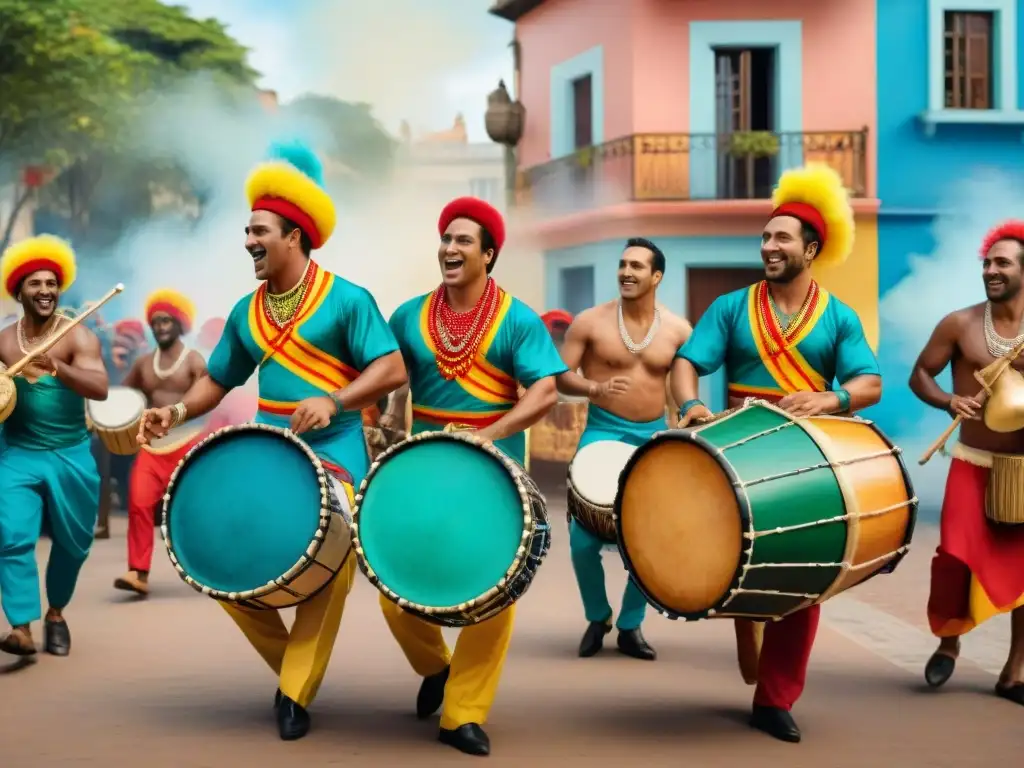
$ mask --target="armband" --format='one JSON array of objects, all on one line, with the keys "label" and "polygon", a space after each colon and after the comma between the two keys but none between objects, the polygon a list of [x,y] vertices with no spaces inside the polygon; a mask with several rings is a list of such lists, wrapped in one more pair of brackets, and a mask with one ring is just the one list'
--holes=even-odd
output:
[{"label": "armband", "polygon": [[682,404],[679,409],[679,417],[682,418],[694,407],[699,405],[704,406],[703,402],[699,399],[692,399]]},{"label": "armband", "polygon": [[839,402],[839,412],[845,412],[850,410],[851,402],[851,397],[848,391],[844,389],[839,389],[834,392]]}]

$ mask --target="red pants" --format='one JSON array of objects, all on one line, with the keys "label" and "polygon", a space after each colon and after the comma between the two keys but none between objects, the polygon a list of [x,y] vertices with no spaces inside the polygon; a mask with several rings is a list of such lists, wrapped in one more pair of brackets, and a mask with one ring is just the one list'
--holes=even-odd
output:
[{"label": "red pants", "polygon": [[180,461],[192,446],[200,440],[201,436],[190,441],[181,448],[167,454],[154,454],[143,448],[137,455],[133,466],[129,484],[127,549],[129,570],[148,572],[151,566],[154,543],[154,530],[157,511],[161,508],[162,499],[172,474]]},{"label": "red pants", "polygon": [[814,605],[786,617],[779,621],[766,623],[758,670],[758,682],[754,696],[754,704],[790,711],[800,696],[805,686],[807,669],[820,618],[820,605]]},{"label": "red pants", "polygon": [[1024,593],[1024,527],[1000,527],[989,522],[985,514],[985,500],[990,469],[955,457],[950,465],[941,515],[940,543],[932,563],[931,586],[928,604],[929,623],[934,634],[940,637],[960,636],[993,616],[1020,606]]}]

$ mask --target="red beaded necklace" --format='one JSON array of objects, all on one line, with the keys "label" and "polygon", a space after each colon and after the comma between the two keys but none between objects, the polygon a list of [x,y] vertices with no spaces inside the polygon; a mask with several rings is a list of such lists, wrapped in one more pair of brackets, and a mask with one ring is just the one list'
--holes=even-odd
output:
[{"label": "red beaded necklace", "polygon": [[439,286],[431,295],[428,310],[428,329],[435,351],[436,363],[439,371],[446,380],[452,380],[466,374],[472,366],[480,345],[495,317],[500,297],[500,291],[492,278],[488,278],[483,294],[471,310],[464,313],[456,313],[447,303],[444,286]]}]

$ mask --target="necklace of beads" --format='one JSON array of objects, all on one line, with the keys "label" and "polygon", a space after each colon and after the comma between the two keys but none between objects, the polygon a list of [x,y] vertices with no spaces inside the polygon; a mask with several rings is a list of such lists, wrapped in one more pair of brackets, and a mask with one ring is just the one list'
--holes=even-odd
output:
[{"label": "necklace of beads", "polygon": [[1024,318],[1022,318],[1021,325],[1019,329],[1020,333],[1014,339],[1007,339],[999,335],[995,329],[992,317],[992,302],[986,302],[984,321],[984,328],[986,343],[989,353],[995,358],[1003,357],[1010,353],[1014,348],[1024,342]]},{"label": "necklace of beads", "polygon": [[660,326],[660,310],[655,306],[653,321],[646,335],[642,341],[638,343],[633,341],[625,325],[621,298],[618,303],[618,322],[621,339],[628,350],[633,354],[638,354],[647,348],[655,336]]},{"label": "necklace of beads", "polygon": [[183,347],[176,361],[167,369],[160,368],[160,360],[162,353],[160,349],[155,350],[153,355],[152,366],[154,374],[161,379],[166,379],[173,375],[179,370],[186,359],[189,352],[189,348]]},{"label": "necklace of beads", "polygon": [[264,294],[264,306],[273,324],[279,329],[286,325],[294,316],[304,299],[308,290],[313,272],[311,268],[312,259],[307,264],[302,276],[297,284],[286,292],[279,294],[271,294],[268,289]]},{"label": "necklace of beads", "polygon": [[17,325],[17,335],[19,348],[24,355],[29,355],[51,338],[61,327],[63,319],[63,315],[57,314],[55,319],[49,330],[44,333],[39,337],[30,338],[26,336],[24,325],[24,317],[20,318]]},{"label": "necklace of beads", "polygon": [[[819,291],[816,281],[812,281],[807,294],[798,312],[790,317],[789,321],[783,325],[774,301],[771,297],[766,281],[762,283],[762,289],[768,298],[768,302],[758,301],[758,310],[760,318],[766,329],[772,327],[773,322],[786,338],[790,329],[800,327],[808,313],[814,305]],[[767,347],[770,355],[776,355],[782,350],[771,334],[767,334]],[[772,317],[766,316],[764,307],[766,302]]]},{"label": "necklace of beads", "polygon": [[431,296],[428,311],[428,330],[436,352],[436,363],[439,371],[446,380],[452,380],[466,374],[472,366],[480,345],[495,316],[500,300],[500,291],[492,278],[488,278],[483,294],[471,310],[464,313],[456,313],[447,303],[444,286],[439,286]]}]

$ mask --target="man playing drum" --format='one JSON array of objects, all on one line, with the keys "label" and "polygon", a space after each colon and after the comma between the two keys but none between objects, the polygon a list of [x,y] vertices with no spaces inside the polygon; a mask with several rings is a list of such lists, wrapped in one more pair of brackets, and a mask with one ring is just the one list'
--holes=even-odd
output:
[{"label": "man playing drum", "polygon": [[[927,684],[938,688],[952,676],[960,647],[959,638],[994,615],[1012,611],[1010,652],[995,689],[996,695],[1024,705],[1024,525],[1024,509],[1019,501],[1024,483],[1024,431],[1017,425],[992,424],[996,432],[986,424],[1003,397],[995,391],[985,405],[986,422],[981,419],[980,384],[974,375],[1024,342],[1024,292],[1021,285],[1024,260],[1024,221],[1010,221],[988,232],[981,249],[982,273],[988,301],[952,312],[940,321],[916,363],[909,383],[912,390],[921,401],[962,418],[958,443],[953,448],[942,510],[940,543],[933,560],[928,615],[932,631],[941,641],[925,668]],[[952,363],[953,394],[945,393],[936,381],[936,376]],[[1008,470],[1011,487],[1008,497],[991,484],[1000,470]],[[1015,371],[1024,370],[1024,357],[1017,357],[1006,375],[1007,386],[1021,382]],[[1017,525],[998,525],[986,519],[986,492],[994,514]]]},{"label": "man playing drum", "polygon": [[[176,291],[165,289],[154,292],[146,301],[145,314],[158,348],[136,359],[121,385],[138,390],[144,395],[150,408],[174,405],[206,371],[205,361],[199,353],[186,347],[181,338],[190,332],[196,314],[191,300]],[[181,437],[169,436],[170,444],[163,445],[159,450],[152,446],[143,446],[133,464],[128,493],[128,572],[114,581],[114,588],[145,596],[149,593],[149,572],[152,561],[155,519],[171,476],[180,461],[202,436],[197,425],[186,424],[177,428]]]},{"label": "man playing drum", "polygon": [[[449,425],[473,427],[476,436],[490,442],[521,465],[526,466],[525,430],[540,420],[557,402],[555,377],[566,370],[542,321],[530,308],[501,289],[490,276],[505,239],[504,221],[498,211],[482,200],[469,197],[454,200],[443,209],[438,224],[440,243],[437,256],[443,282],[436,290],[402,304],[389,320],[409,370],[414,433],[440,430]],[[389,626],[416,673],[423,677],[415,708],[420,719],[431,716],[443,704],[439,740],[468,754],[485,755],[490,751],[489,739],[482,726],[493,703],[512,633],[515,604],[488,620],[463,628],[453,656],[444,641],[440,627],[421,620],[381,595],[380,602]],[[394,397],[391,408],[392,423],[400,423],[405,410],[404,398]],[[452,489],[458,488],[458,467],[452,467]],[[465,489],[481,493],[480,504],[487,504],[485,489]],[[520,399],[517,383],[526,387]]]},{"label": "man playing drum", "polygon": [[[109,386],[98,337],[82,324],[71,329],[47,352],[39,355],[14,379],[17,395],[13,412],[4,424],[4,447],[0,452],[0,599],[12,631],[0,641],[0,650],[20,656],[37,653],[30,627],[42,614],[35,552],[45,512],[52,541],[46,576],[46,591],[49,603],[44,622],[44,650],[60,657],[70,653],[71,635],[63,614],[73,595],[81,568],[90,552],[98,511],[100,481],[85,422],[85,399],[105,401]],[[47,342],[69,322],[57,311],[61,294],[73,284],[76,268],[75,254],[67,243],[47,234],[21,241],[8,249],[0,262],[0,280],[5,291],[20,302],[25,314],[19,322],[0,332],[0,366],[9,367]]]},{"label": "man playing drum", "polygon": [[[620,298],[581,312],[569,327],[560,354],[570,370],[558,378],[558,389],[565,395],[589,398],[587,425],[577,447],[577,453],[597,441],[616,441],[636,446],[645,442],[657,431],[666,429],[666,384],[676,351],[686,342],[692,330],[689,323],[656,303],[656,289],[665,274],[665,256],[655,244],[643,238],[629,239],[620,260],[618,275]],[[581,657],[593,656],[602,649],[604,636],[611,631],[613,612],[607,597],[601,551],[607,543],[574,519],[570,523],[570,545],[574,569],[588,625],[578,649]],[[657,656],[640,631],[648,603],[630,578],[626,585],[617,622],[617,646],[623,653],[643,660],[654,660]],[[603,474],[617,476],[623,466],[597,467]]]},{"label": "man playing drum", "polygon": [[[139,443],[164,435],[169,428],[212,411],[231,390],[242,386],[258,369],[259,409],[255,421],[288,428],[305,440],[327,468],[349,487],[360,482],[369,465],[359,411],[406,382],[406,371],[397,344],[369,291],[323,269],[309,255],[325,243],[335,229],[335,206],[323,187],[321,164],[311,151],[298,143],[275,147],[277,160],[259,165],[247,180],[246,191],[252,211],[245,241],[261,286],[234,306],[223,334],[210,359],[207,373],[173,406],[147,410]],[[307,708],[314,699],[326,671],[356,568],[356,558],[349,556],[337,577],[321,593],[298,605],[290,633],[277,611],[258,611],[221,603],[281,681],[275,700],[281,739],[303,738],[311,725]],[[254,472],[273,473],[273,467],[253,467]],[[211,504],[216,504],[216,488],[210,488]],[[244,539],[225,546],[245,546]]]},{"label": "man playing drum", "polygon": [[[717,298],[699,320],[688,342],[679,350],[672,372],[672,393],[681,406],[679,427],[712,419],[710,410],[697,398],[698,376],[710,375],[725,365],[730,406],[741,405],[745,398],[765,399],[797,417],[857,411],[877,403],[882,395],[880,370],[855,311],[820,287],[812,276],[811,266],[841,263],[851,253],[855,219],[840,176],[828,166],[813,164],[784,173],[772,197],[775,208],[761,235],[761,256],[765,269],[765,281]],[[803,692],[809,659],[820,617],[820,606],[813,605],[764,626],[751,725],[783,741],[799,742],[801,734],[789,711]],[[737,639],[751,635],[751,624],[737,620]]]}]

